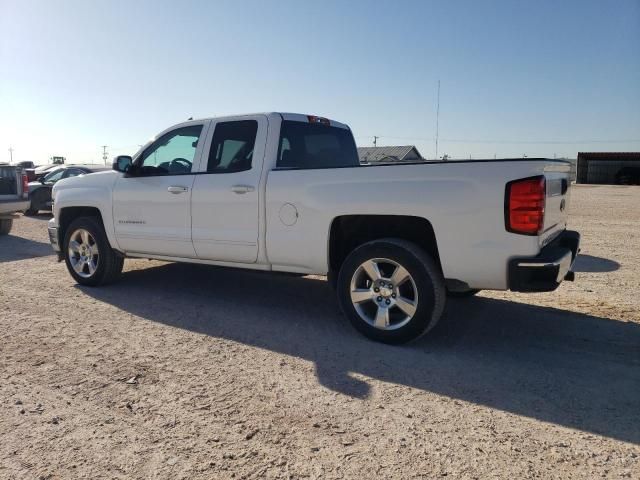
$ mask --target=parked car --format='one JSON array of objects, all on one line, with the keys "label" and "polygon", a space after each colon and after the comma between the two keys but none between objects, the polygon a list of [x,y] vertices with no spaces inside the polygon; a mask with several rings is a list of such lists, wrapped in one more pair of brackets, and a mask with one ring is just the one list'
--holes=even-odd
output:
[{"label": "parked car", "polygon": [[106,168],[94,166],[66,165],[64,166],[56,166],[49,171],[37,181],[28,182],[28,188],[30,205],[24,214],[29,215],[35,215],[41,210],[51,210],[51,191],[53,186],[60,180],[77,176],[97,172]]},{"label": "parked car", "polygon": [[51,170],[60,167],[60,165],[52,164],[44,165],[33,168],[28,168],[24,170],[26,172],[29,182],[35,181],[39,179],[45,175]]},{"label": "parked car", "polygon": [[14,218],[29,207],[27,183],[27,177],[18,166],[0,165],[0,235],[7,235],[10,231],[12,227]]},{"label": "parked car", "polygon": [[327,274],[342,309],[356,329],[372,339],[389,343],[402,343],[426,333],[436,325],[445,305],[447,291],[470,295],[481,289],[528,291],[552,291],[565,279],[573,280],[571,269],[579,248],[579,233],[566,230],[570,163],[545,159],[512,159],[388,165],[361,165],[349,126],[317,116],[271,113],[188,121],[165,130],[133,157],[117,156],[112,171],[64,180],[54,186],[54,215],[48,226],[51,244],[77,283],[96,287],[118,279],[125,258],[149,258],[302,274]]}]

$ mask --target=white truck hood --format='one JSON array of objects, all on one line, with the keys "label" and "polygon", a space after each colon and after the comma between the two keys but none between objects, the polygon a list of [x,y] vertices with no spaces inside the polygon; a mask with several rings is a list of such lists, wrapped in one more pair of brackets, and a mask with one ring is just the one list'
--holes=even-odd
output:
[{"label": "white truck hood", "polygon": [[55,203],[55,198],[58,192],[65,190],[77,188],[112,188],[115,181],[121,174],[115,171],[103,171],[100,172],[77,176],[61,180],[55,183],[52,192],[52,197]]}]

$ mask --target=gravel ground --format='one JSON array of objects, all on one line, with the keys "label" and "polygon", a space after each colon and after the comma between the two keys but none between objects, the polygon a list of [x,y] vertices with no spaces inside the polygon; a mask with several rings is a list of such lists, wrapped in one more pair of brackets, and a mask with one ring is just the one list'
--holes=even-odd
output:
[{"label": "gravel ground", "polygon": [[583,251],[577,263],[577,281],[545,294],[482,293],[476,298],[448,302],[444,319],[430,337],[400,348],[371,343],[354,332],[340,315],[333,294],[324,280],[149,261],[127,261],[121,283],[98,289],[80,288],[54,258],[47,241],[46,216],[18,220],[11,235],[0,240],[0,478],[437,478],[640,478],[640,187],[579,186],[573,189],[571,226],[583,233]]}]

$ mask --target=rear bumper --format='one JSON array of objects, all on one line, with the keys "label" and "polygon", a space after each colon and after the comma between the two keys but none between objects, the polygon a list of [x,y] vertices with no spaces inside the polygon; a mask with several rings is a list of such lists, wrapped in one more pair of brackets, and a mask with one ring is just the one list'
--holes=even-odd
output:
[{"label": "rear bumper", "polygon": [[537,257],[517,258],[510,260],[508,269],[509,273],[509,290],[523,292],[543,292],[555,290],[564,279],[573,281],[574,275],[571,269],[579,251],[580,233],[573,231],[564,231],[552,242],[543,248]]}]

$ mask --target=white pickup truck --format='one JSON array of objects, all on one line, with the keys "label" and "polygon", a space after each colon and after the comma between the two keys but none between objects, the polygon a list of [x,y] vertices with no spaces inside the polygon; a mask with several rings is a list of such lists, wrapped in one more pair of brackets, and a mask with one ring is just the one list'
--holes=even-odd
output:
[{"label": "white pickup truck", "polygon": [[349,126],[320,117],[285,113],[268,113],[188,121],[165,130],[132,157],[118,156],[111,171],[61,181],[54,186],[54,216],[48,224],[51,243],[77,283],[94,286],[113,281],[121,274],[124,258],[146,258],[302,274],[326,274],[336,289],[341,308],[357,329],[374,340],[400,344],[430,331],[441,316],[447,295],[472,295],[480,289],[527,291],[553,291],[563,279],[573,279],[571,268],[579,247],[579,234],[566,230],[570,164],[562,161],[534,159],[440,162],[376,166],[360,164]]}]

